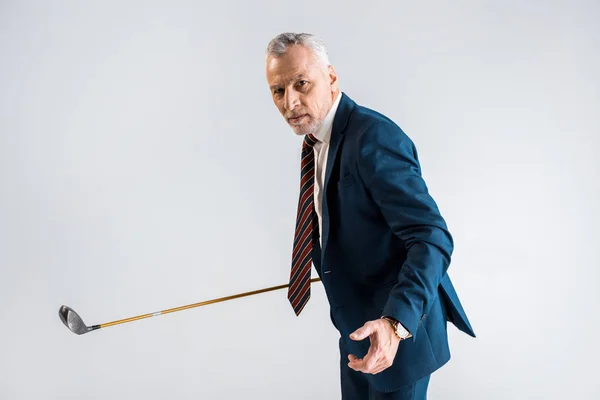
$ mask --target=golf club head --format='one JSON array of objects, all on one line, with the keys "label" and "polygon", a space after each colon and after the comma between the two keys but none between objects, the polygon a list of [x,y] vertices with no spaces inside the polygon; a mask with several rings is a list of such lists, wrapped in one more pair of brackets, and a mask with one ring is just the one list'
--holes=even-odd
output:
[{"label": "golf club head", "polygon": [[77,335],[81,335],[87,333],[91,331],[99,328],[99,326],[97,325],[89,327],[85,325],[82,319],[74,310],[67,306],[62,305],[59,310],[59,316],[61,320],[66,327]]}]

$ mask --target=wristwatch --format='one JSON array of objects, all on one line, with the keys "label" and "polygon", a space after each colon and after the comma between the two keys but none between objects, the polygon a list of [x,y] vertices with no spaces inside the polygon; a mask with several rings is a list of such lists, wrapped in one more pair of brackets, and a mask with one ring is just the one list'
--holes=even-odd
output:
[{"label": "wristwatch", "polygon": [[407,338],[413,337],[407,329],[395,319],[387,316],[382,316],[381,319],[384,319],[388,321],[392,326],[396,335],[402,340],[409,339]]}]

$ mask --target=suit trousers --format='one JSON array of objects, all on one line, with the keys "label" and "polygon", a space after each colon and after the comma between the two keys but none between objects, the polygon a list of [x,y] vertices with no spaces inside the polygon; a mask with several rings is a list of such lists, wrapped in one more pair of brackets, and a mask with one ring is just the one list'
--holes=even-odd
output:
[{"label": "suit trousers", "polygon": [[404,387],[400,390],[386,393],[377,391],[369,385],[364,373],[351,369],[348,365],[348,353],[340,347],[340,367],[342,400],[426,400],[428,384],[430,379],[429,375],[411,384]]}]

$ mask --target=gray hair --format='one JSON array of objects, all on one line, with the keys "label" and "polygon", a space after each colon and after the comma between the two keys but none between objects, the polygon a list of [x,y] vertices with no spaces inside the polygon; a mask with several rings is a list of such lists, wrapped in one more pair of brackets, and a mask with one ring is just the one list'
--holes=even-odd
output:
[{"label": "gray hair", "polygon": [[269,42],[266,51],[265,59],[270,56],[277,57],[284,55],[289,47],[295,45],[301,45],[310,49],[325,69],[330,65],[327,49],[323,41],[314,35],[309,33],[296,33],[286,32],[278,35]]}]

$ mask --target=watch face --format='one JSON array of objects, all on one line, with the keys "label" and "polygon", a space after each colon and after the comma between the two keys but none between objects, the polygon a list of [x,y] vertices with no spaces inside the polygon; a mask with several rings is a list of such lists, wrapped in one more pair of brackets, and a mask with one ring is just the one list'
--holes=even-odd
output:
[{"label": "watch face", "polygon": [[405,338],[408,336],[408,331],[404,329],[401,325],[398,324],[397,327],[397,332],[400,337],[404,339]]}]

